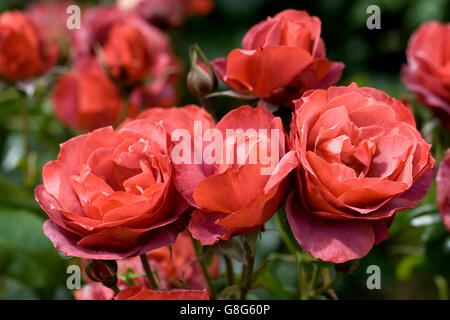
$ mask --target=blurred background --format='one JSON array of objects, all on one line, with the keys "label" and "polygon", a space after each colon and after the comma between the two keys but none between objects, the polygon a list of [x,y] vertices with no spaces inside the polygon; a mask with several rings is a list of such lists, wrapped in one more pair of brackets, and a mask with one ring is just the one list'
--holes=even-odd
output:
[{"label": "blurred background", "polygon": [[[291,8],[306,10],[322,20],[322,34],[330,61],[343,61],[346,65],[340,84],[346,85],[354,81],[360,86],[375,87],[399,99],[409,98],[418,126],[427,140],[433,143],[433,153],[437,160],[441,160],[447,134],[439,125],[430,125],[431,114],[417,104],[400,79],[400,69],[405,60],[405,52],[409,36],[422,23],[429,20],[450,21],[450,0],[372,0],[348,1],[326,0],[303,1],[293,0],[215,0],[215,8],[209,15],[189,17],[182,26],[166,30],[176,54],[184,61],[185,71],[189,69],[188,48],[197,42],[209,59],[225,56],[233,49],[239,47],[244,34],[254,24],[285,9]],[[42,224],[46,216],[34,200],[33,187],[40,182],[40,170],[47,161],[55,159],[59,149],[58,144],[78,133],[66,128],[54,117],[47,89],[52,86],[52,82],[44,84],[29,101],[30,128],[33,132],[30,143],[33,152],[30,160],[35,180],[24,186],[23,181],[22,145],[17,92],[10,88],[1,88],[0,93],[0,299],[73,299],[72,293],[66,288],[66,265],[70,262],[58,253],[42,232]],[[450,236],[442,224],[435,203],[435,185],[418,208],[397,214],[389,239],[376,246],[360,263],[357,271],[343,276],[336,287],[336,293],[342,299],[435,299],[448,297],[447,286],[450,282]],[[273,299],[293,299],[297,297],[295,264],[283,257],[284,249],[274,221],[270,221],[257,250],[259,263],[272,254],[273,259],[262,278],[268,290],[255,290],[250,297]],[[366,285],[367,269],[371,264],[381,267],[381,290],[369,290]],[[374,3],[381,8],[381,29],[368,30],[366,8]],[[24,8],[39,1],[1,0],[0,12]],[[187,90],[182,80],[178,92],[181,105],[198,102]],[[221,98],[215,113],[219,117],[236,104],[236,100]],[[81,5],[114,4],[114,1],[71,1]]]}]

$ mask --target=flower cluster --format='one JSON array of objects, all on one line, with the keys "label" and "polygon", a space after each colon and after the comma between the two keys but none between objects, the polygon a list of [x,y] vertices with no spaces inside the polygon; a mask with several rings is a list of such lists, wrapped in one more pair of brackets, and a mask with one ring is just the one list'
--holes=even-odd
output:
[{"label": "flower cluster", "polygon": [[[302,251],[317,259],[338,264],[363,258],[373,246],[388,238],[390,227],[398,211],[416,207],[433,182],[435,161],[431,153],[431,145],[421,136],[412,113],[403,103],[374,88],[360,87],[355,83],[337,87],[345,64],[327,59],[319,18],[304,11],[286,10],[251,27],[242,40],[242,48],[233,49],[226,57],[208,61],[198,46],[191,50],[191,69],[188,86],[205,106],[217,93],[217,77],[238,97],[248,99],[250,103],[230,110],[218,120],[213,109],[195,105],[177,106],[177,84],[183,68],[162,28],[178,26],[190,15],[209,13],[213,7],[212,1],[117,1],[115,7],[102,6],[83,9],[83,27],[63,35],[39,24],[39,16],[50,10],[56,22],[61,7],[31,7],[27,13],[9,12],[0,15],[0,76],[10,82],[21,81],[42,75],[56,63],[58,46],[63,52],[62,37],[69,43],[71,68],[58,77],[52,89],[52,103],[55,115],[69,128],[86,131],[61,144],[58,157],[43,166],[42,183],[35,188],[36,199],[49,218],[44,224],[44,232],[56,249],[69,256],[82,258],[86,265],[110,261],[113,265],[111,277],[107,281],[86,266],[86,285],[74,294],[77,299],[208,299],[216,295],[211,280],[219,276],[219,254],[224,255],[229,271],[232,267],[228,246],[235,240],[245,249],[245,265],[239,290],[240,297],[244,299],[253,279],[254,235],[265,231],[264,225],[278,212],[285,212],[289,228]],[[402,69],[403,78],[410,90],[448,127],[450,111],[450,25],[433,22],[423,25],[411,38],[406,54],[408,62]],[[448,151],[437,176],[437,201],[445,224],[450,228],[450,155]],[[235,278],[232,272],[228,285],[232,289]]]}]

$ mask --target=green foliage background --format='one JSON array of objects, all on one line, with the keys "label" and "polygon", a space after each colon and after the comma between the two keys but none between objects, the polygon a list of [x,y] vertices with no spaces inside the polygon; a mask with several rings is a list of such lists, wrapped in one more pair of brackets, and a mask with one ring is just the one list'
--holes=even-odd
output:
[{"label": "green foliage background", "polygon": [[[245,32],[254,24],[287,8],[303,9],[322,19],[322,33],[330,60],[341,61],[347,64],[340,84],[345,85],[355,81],[358,85],[375,87],[397,98],[407,96],[413,103],[416,120],[425,137],[433,144],[433,153],[438,161],[449,146],[449,134],[438,125],[434,126],[429,112],[418,105],[400,80],[400,69],[405,60],[405,50],[409,36],[422,22],[431,20],[450,21],[450,0],[362,0],[358,1],[326,0],[303,1],[297,0],[216,0],[216,10],[208,16],[191,18],[180,28],[168,32],[177,53],[188,67],[188,47],[197,42],[210,59],[224,56],[232,49],[238,47]],[[56,157],[59,144],[75,134],[62,126],[53,116],[48,94],[52,82],[42,79],[35,98],[28,101],[30,119],[32,156],[29,161],[33,164],[35,180],[28,185],[23,184],[22,142],[20,137],[19,102],[17,91],[6,87],[0,89],[0,299],[71,299],[73,294],[66,289],[66,265],[70,262],[59,254],[42,232],[42,224],[46,216],[34,200],[33,187],[40,182],[40,170],[46,162]],[[389,239],[378,245],[363,259],[355,272],[344,276],[336,287],[337,296],[346,299],[427,299],[446,298],[447,285],[450,281],[450,235],[444,229],[435,204],[435,185],[418,208],[397,214]],[[257,289],[251,292],[251,298],[284,299],[297,298],[296,277],[296,264],[289,260],[275,223],[271,219],[257,248],[257,264],[261,264],[269,256],[271,260],[258,279],[270,290]],[[369,290],[366,285],[367,265],[378,264],[382,272],[382,290]],[[374,3],[381,8],[381,30],[366,29],[366,8]],[[0,11],[23,8],[33,1],[17,0],[1,0]],[[239,102],[224,98],[218,102],[216,114],[219,118]],[[183,104],[197,102],[182,85],[181,93]],[[83,1],[94,5],[100,1]]]}]

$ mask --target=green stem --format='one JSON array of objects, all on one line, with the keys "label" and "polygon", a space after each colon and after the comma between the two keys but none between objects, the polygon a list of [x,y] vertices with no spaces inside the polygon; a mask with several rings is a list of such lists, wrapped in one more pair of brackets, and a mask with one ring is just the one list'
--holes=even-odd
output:
[{"label": "green stem", "polygon": [[278,211],[275,216],[277,225],[280,232],[280,234],[285,245],[290,253],[294,255],[297,255],[299,251],[295,245],[291,240],[290,237],[285,230],[284,226],[283,228],[283,223],[281,215],[281,211]]},{"label": "green stem", "polygon": [[306,280],[305,263],[299,253],[297,258],[298,262],[298,279],[299,299],[302,300],[308,300],[309,296],[307,278]]},{"label": "green stem", "polygon": [[324,286],[320,288],[315,291],[315,294],[326,292],[331,289],[336,285],[340,278],[342,274],[341,272],[336,272],[336,273],[333,279],[329,282],[324,284]]},{"label": "green stem", "polygon": [[122,100],[119,116],[115,125],[115,127],[117,127],[125,121],[128,115],[129,105],[128,101],[128,97],[123,97]]},{"label": "green stem", "polygon": [[[229,287],[234,285],[234,273],[232,260],[229,257],[225,255],[223,255],[225,262],[226,270],[227,282],[227,286]],[[236,298],[234,294],[229,297],[233,300]]]},{"label": "green stem", "polygon": [[212,282],[211,278],[209,274],[206,266],[204,260],[200,258],[200,249],[195,239],[194,239],[191,234],[191,238],[196,252],[197,258],[197,260],[201,268],[202,272],[204,276],[212,299],[215,300],[216,298],[215,288]]},{"label": "green stem", "polygon": [[241,285],[240,291],[241,293],[241,300],[245,300],[248,292],[250,290],[252,283],[252,279],[254,264],[254,255],[250,246],[248,242],[244,242],[244,246],[246,253],[247,259],[247,263],[244,267],[242,272]]},{"label": "green stem", "polygon": [[149,281],[152,288],[155,289],[159,288],[158,284],[156,282],[149,264],[146,254],[141,254],[140,257],[141,262],[143,266],[145,273]]},{"label": "green stem", "polygon": [[22,94],[20,104],[21,125],[21,129],[23,148],[23,155],[25,170],[25,184],[29,186],[32,184],[32,180],[30,172],[30,166],[29,162],[30,154],[29,132],[29,128],[28,115],[26,103],[27,96]]}]

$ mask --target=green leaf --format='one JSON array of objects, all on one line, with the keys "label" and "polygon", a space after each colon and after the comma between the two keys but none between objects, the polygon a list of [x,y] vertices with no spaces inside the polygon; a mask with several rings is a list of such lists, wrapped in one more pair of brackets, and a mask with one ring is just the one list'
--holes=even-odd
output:
[{"label": "green leaf", "polygon": [[42,229],[43,219],[27,211],[14,209],[0,208],[0,272],[12,278],[19,280],[23,284],[35,287],[55,287],[58,285],[65,285],[65,271],[63,261],[51,243],[45,236]]}]

